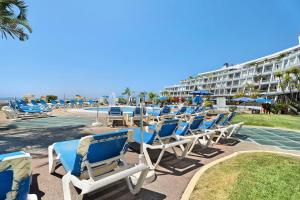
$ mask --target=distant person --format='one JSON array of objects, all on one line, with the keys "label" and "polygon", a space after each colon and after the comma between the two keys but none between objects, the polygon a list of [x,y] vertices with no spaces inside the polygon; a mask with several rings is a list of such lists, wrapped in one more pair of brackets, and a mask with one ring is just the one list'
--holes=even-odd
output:
[{"label": "distant person", "polygon": [[266,104],[264,103],[262,103],[262,110],[265,115],[266,113]]},{"label": "distant person", "polygon": [[266,106],[266,112],[267,114],[271,114],[271,104],[267,103]]}]

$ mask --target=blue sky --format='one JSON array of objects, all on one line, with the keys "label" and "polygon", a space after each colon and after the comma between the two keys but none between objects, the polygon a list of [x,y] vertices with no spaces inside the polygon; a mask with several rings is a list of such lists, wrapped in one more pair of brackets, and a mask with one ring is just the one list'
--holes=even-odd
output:
[{"label": "blue sky", "polygon": [[218,68],[226,62],[231,63],[238,63],[266,55],[298,44],[297,36],[300,32],[300,0],[251,0],[246,1],[238,0],[109,0],[80,1],[72,0],[53,0],[49,1],[25,0],[28,5],[28,17],[34,31],[27,42],[9,39],[0,41],[1,70],[0,89],[0,96],[21,96],[26,93],[32,93],[38,96],[44,94],[56,94],[60,96],[65,94],[69,97],[79,94],[89,97],[95,97],[108,94],[112,92],[119,93],[127,86],[136,91],[159,91],[165,86],[177,83],[188,76]]}]

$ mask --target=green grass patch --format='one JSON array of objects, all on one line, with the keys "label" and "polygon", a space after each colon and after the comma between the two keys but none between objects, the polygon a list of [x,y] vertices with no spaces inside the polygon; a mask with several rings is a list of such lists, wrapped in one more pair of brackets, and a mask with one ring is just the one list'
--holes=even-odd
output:
[{"label": "green grass patch", "polygon": [[239,155],[231,159],[218,164],[206,171],[201,177],[195,187],[190,199],[193,200],[203,199],[210,200],[220,199],[241,200],[248,199],[246,200],[267,199],[273,200],[295,199],[293,200],[300,199],[300,159],[292,157],[268,153],[248,153]]},{"label": "green grass patch", "polygon": [[240,114],[240,113],[233,119],[233,123],[244,122],[246,126],[247,125],[260,126],[283,128],[286,128],[291,129],[300,130],[300,116],[283,115],[265,114]]}]

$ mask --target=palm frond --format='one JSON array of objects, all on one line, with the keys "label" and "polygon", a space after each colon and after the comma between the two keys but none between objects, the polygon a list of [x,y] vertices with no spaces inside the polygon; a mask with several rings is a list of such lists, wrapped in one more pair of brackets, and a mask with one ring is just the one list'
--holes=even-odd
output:
[{"label": "palm frond", "polygon": [[[0,31],[2,38],[6,38],[7,40],[8,36],[9,36],[13,38],[17,38],[22,41],[28,40],[29,35],[27,34],[32,32],[32,29],[28,22],[26,17],[27,11],[27,7],[24,2],[25,1],[19,0],[0,0]],[[19,13],[16,13],[14,7],[18,8]]]}]

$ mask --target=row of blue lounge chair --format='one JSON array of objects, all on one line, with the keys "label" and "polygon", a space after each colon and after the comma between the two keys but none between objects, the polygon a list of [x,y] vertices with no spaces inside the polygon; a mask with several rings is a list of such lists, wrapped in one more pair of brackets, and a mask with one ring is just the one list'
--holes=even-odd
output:
[{"label": "row of blue lounge chair", "polygon": [[[215,142],[214,138],[218,138],[218,136],[229,137],[233,134],[238,131],[242,124],[230,125],[230,122],[236,113],[230,113],[223,121],[224,114],[219,115],[211,121],[204,121],[204,116],[194,116],[188,121],[180,121],[179,119],[163,120],[154,125],[148,127],[145,131],[141,132],[140,129],[128,129],[109,133],[86,136],[78,140],[73,140],[55,143],[49,147],[49,172],[53,173],[60,162],[67,173],[62,177],[64,196],[64,200],[70,200],[71,198],[69,183],[80,189],[79,200],[85,194],[92,192],[112,183],[125,178],[130,191],[134,194],[139,192],[149,171],[154,171],[162,158],[165,151],[170,148],[179,147],[183,153],[179,157],[186,157],[198,142],[203,148]],[[36,195],[28,195],[29,192],[31,171],[31,156],[27,153],[19,152],[0,155],[0,199],[36,199]],[[146,162],[141,161],[135,165],[128,164],[124,156],[127,150],[129,142],[143,143],[143,152]],[[148,149],[160,149],[161,152],[156,163],[152,163]],[[140,140],[143,134],[144,141]]]}]

